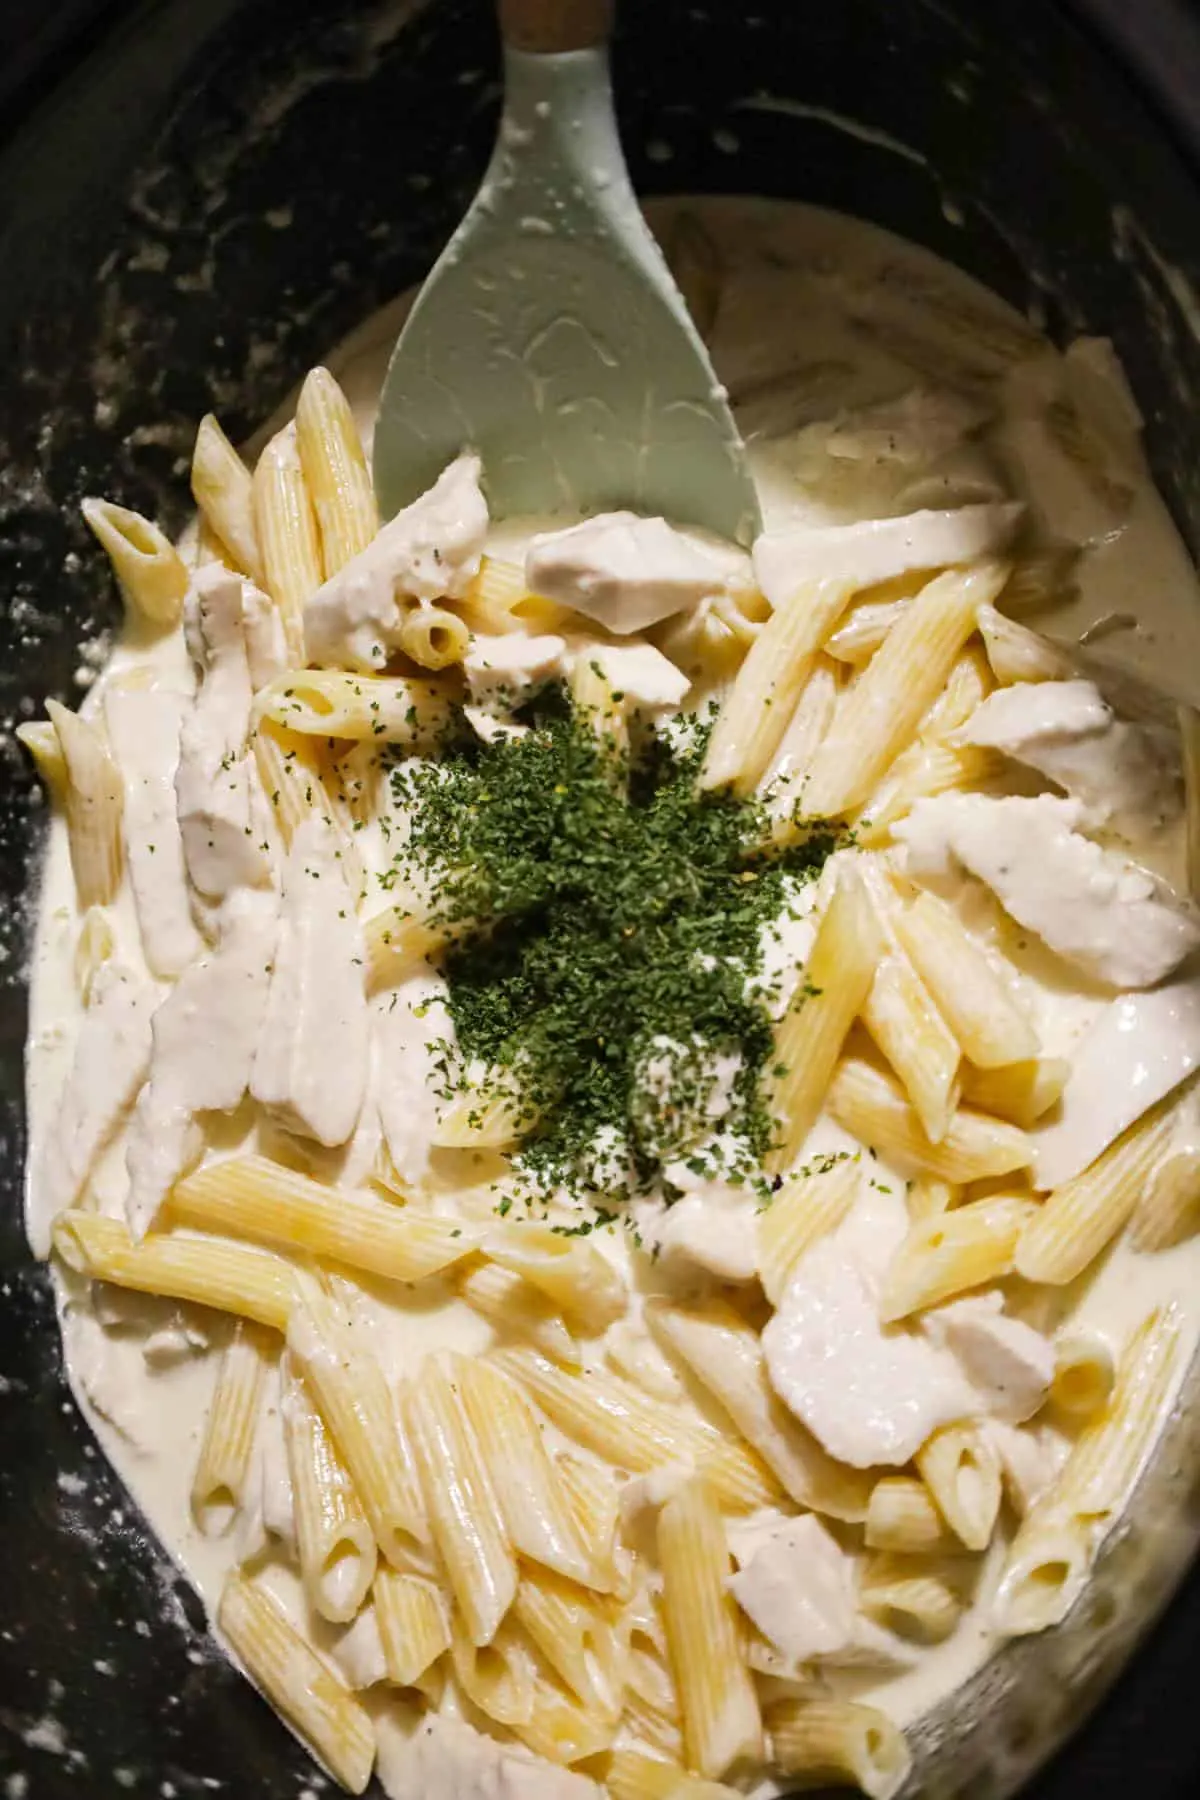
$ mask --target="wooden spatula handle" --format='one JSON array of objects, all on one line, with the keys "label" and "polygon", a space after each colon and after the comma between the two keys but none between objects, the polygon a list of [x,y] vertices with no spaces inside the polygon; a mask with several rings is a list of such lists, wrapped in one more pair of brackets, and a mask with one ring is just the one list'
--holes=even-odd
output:
[{"label": "wooden spatula handle", "polygon": [[607,41],[612,29],[613,0],[499,0],[499,15],[502,34],[506,43],[514,49],[537,54],[556,53],[596,47]]}]

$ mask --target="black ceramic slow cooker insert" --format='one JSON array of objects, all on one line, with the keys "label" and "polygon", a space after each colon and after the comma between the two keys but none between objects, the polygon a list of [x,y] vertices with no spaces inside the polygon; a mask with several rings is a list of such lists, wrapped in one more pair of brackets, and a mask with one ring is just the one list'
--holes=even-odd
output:
[{"label": "black ceramic slow cooker insert", "polygon": [[[498,46],[487,0],[2,0],[0,31],[0,1792],[8,1800],[192,1800],[224,1794],[291,1800],[330,1786],[208,1639],[198,1603],[151,1540],[75,1409],[63,1379],[48,1274],[28,1260],[21,1223],[26,955],[43,806],[10,732],[50,694],[73,700],[80,645],[119,615],[107,569],[76,513],[80,496],[98,490],[178,526],[188,510],[186,464],[197,419],[212,407],[237,439],[271,413],[305,369],[374,308],[423,275],[468,201],[489,152],[499,101]],[[1192,283],[1200,284],[1200,32],[1184,0],[823,0],[623,0],[615,53],[617,110],[638,189],[797,197],[881,223],[959,263],[1062,337],[1083,330],[1112,336],[1143,408],[1154,473],[1193,552],[1200,550],[1200,357]],[[1019,1669],[1020,1705],[983,1680],[937,1729],[927,1800],[983,1800],[1006,1791],[1100,1696],[1187,1561],[1196,1463],[1181,1427],[1162,1507],[1144,1506],[1108,1589],[1118,1597],[1074,1634],[1072,1656]],[[1200,1580],[1193,1577],[1090,1724],[1029,1790],[1041,1800],[1195,1800],[1200,1794]],[[746,107],[766,94],[800,107]],[[871,127],[851,136],[831,114]]]}]

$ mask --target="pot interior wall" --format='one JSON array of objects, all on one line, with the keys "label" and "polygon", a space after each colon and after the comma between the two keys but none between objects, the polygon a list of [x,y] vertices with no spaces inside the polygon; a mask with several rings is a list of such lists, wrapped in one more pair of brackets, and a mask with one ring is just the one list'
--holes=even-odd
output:
[{"label": "pot interior wall", "polygon": [[[82,646],[117,615],[109,579],[74,510],[81,494],[99,490],[178,522],[187,508],[186,461],[197,418],[213,407],[236,438],[270,413],[304,368],[364,315],[422,274],[465,204],[486,160],[498,106],[497,48],[486,1],[160,0],[137,9],[10,144],[0,165],[0,336],[8,382],[0,407],[0,715],[5,796],[0,807],[0,1352],[1,1532],[0,1764],[27,1771],[35,1800],[85,1793],[197,1796],[229,1787],[274,1800],[322,1790],[305,1758],[207,1644],[195,1601],[152,1545],[65,1396],[46,1274],[28,1267],[20,1229],[26,891],[41,809],[8,730],[49,692],[74,693]],[[1147,415],[1153,462],[1185,533],[1200,546],[1200,365],[1182,252],[1197,200],[1190,176],[1134,93],[1063,14],[1044,0],[1012,0],[999,12],[958,0],[847,0],[823,8],[781,0],[655,0],[625,7],[615,60],[621,120],[636,183],[645,192],[704,191],[802,198],[882,222],[959,262],[1060,333],[1088,328],[1114,335]]]}]

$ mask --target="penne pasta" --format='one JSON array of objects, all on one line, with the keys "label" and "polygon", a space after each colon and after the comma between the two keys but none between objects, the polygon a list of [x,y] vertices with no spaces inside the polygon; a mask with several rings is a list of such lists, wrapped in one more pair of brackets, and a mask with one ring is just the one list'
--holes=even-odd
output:
[{"label": "penne pasta", "polygon": [[854,587],[842,580],[802,582],[784,604],[778,607],[756,637],[724,701],[707,748],[700,784],[707,789],[731,786],[740,794],[752,793],[772,761],[819,652],[848,604]]},{"label": "penne pasta", "polygon": [[1081,1591],[1103,1539],[1120,1512],[1159,1428],[1183,1361],[1181,1318],[1174,1307],[1156,1309],[1141,1322],[1122,1352],[1110,1401],[1084,1428],[1061,1470],[1024,1518],[1012,1544],[999,1582],[993,1616],[996,1628],[1014,1636],[1037,1632],[1062,1621]]},{"label": "penne pasta", "polygon": [[1039,1047],[1035,1031],[1015,999],[1010,986],[993,957],[965,929],[952,907],[926,891],[896,913],[896,930],[913,965],[970,1062],[982,1070],[1029,1062],[1038,1056]]},{"label": "penne pasta", "polygon": [[941,1553],[954,1546],[954,1540],[928,1486],[921,1480],[903,1475],[882,1477],[870,1492],[864,1530],[864,1541],[868,1548],[889,1553],[915,1556]]},{"label": "penne pasta", "polygon": [[551,1359],[571,1368],[578,1368],[581,1360],[578,1346],[562,1316],[545,1295],[521,1276],[496,1264],[480,1258],[472,1260],[458,1278],[458,1291],[462,1299],[485,1318],[504,1336],[526,1341]]},{"label": "penne pasta", "polygon": [[880,1317],[886,1322],[893,1322],[1011,1274],[1020,1237],[1039,1209],[1028,1199],[1005,1196],[980,1200],[914,1222],[887,1269],[879,1297]]},{"label": "penne pasta", "polygon": [[16,726],[15,735],[30,755],[51,803],[57,807],[65,802],[69,780],[66,761],[57,731],[51,720],[24,722]]},{"label": "penne pasta", "polygon": [[1055,1369],[1049,1396],[1050,1403],[1070,1419],[1087,1420],[1098,1416],[1109,1403],[1115,1379],[1114,1361],[1107,1343],[1097,1335],[1066,1331],[1055,1338]]},{"label": "penne pasta", "polygon": [[884,1627],[923,1644],[940,1643],[956,1629],[962,1614],[962,1598],[944,1572],[945,1565],[927,1564],[905,1556],[897,1557],[884,1554],[872,1559],[863,1574],[859,1599],[865,1611]]},{"label": "penne pasta", "polygon": [[1025,1134],[1010,1124],[961,1107],[954,1115],[943,1139],[936,1145],[929,1139],[898,1086],[885,1073],[860,1057],[844,1058],[835,1073],[828,1092],[828,1107],[836,1121],[861,1142],[904,1169],[961,1185],[1029,1167],[1033,1159],[1033,1147]]},{"label": "penne pasta", "polygon": [[198,1528],[206,1537],[226,1532],[244,1501],[263,1397],[267,1370],[267,1352],[259,1330],[239,1320],[221,1358],[192,1485],[191,1510]]},{"label": "penne pasta", "polygon": [[79,908],[111,904],[121,885],[124,862],[122,823],[124,804],[123,787],[102,726],[73,712],[53,700],[46,701],[46,709],[58,740],[66,775],[64,802],[72,868]]},{"label": "penne pasta", "polygon": [[945,1426],[931,1437],[915,1456],[918,1470],[942,1517],[969,1551],[985,1551],[995,1531],[1001,1502],[1001,1470],[997,1453],[988,1438],[971,1423]]},{"label": "penne pasta", "polygon": [[485,1361],[450,1355],[447,1366],[496,1496],[509,1542],[519,1554],[587,1587],[604,1587],[604,1580],[594,1569],[576,1527],[574,1513],[559,1476],[544,1447],[538,1424],[520,1386]]},{"label": "penne pasta", "polygon": [[306,660],[303,615],[305,603],[323,583],[324,573],[318,528],[300,460],[294,423],[275,434],[261,453],[252,476],[253,517],[266,589],[279,609],[290,654],[302,665]]},{"label": "penne pasta", "polygon": [[958,1101],[959,1045],[918,974],[904,955],[892,953],[880,960],[860,1018],[868,1033],[899,1078],[927,1136],[936,1143],[944,1138]]},{"label": "penne pasta", "polygon": [[592,1242],[578,1238],[567,1238],[534,1220],[502,1223],[492,1228],[483,1247],[488,1258],[528,1281],[541,1292],[569,1319],[575,1320],[584,1331],[599,1332],[626,1312],[628,1296],[618,1270]]},{"label": "penne pasta", "polygon": [[689,1774],[676,1763],[628,1749],[619,1749],[611,1755],[605,1777],[605,1787],[612,1800],[736,1800],[739,1790]]},{"label": "penne pasta", "polygon": [[302,1579],[309,1603],[320,1616],[337,1624],[353,1620],[370,1589],[377,1567],[377,1548],[372,1529],[345,1465],[303,1380],[288,1366],[282,1376],[281,1409],[292,1494],[297,1547]]},{"label": "penne pasta", "polygon": [[961,1203],[961,1191],[946,1181],[927,1175],[918,1175],[907,1184],[906,1204],[910,1222],[914,1224],[949,1211]]},{"label": "penne pasta", "polygon": [[212,1307],[285,1332],[296,1291],[296,1272],[290,1263],[270,1253],[214,1237],[176,1234],[152,1235],[135,1242],[124,1223],[76,1209],[59,1214],[51,1229],[55,1253],[78,1274],[133,1290]]},{"label": "penne pasta", "polygon": [[428,1567],[429,1530],[412,1457],[382,1369],[364,1340],[364,1336],[312,1282],[306,1282],[288,1322],[287,1341],[289,1353],[321,1413],[367,1517],[379,1549],[395,1567],[424,1573]]},{"label": "penne pasta", "polygon": [[1142,1116],[1081,1173],[1054,1190],[1024,1228],[1015,1257],[1015,1271],[1027,1280],[1063,1286],[1088,1267],[1129,1220],[1171,1134],[1171,1110],[1160,1105]]},{"label": "penne pasta", "polygon": [[618,1561],[617,1537],[620,1514],[620,1496],[616,1478],[610,1469],[560,1451],[553,1459],[576,1530],[602,1591],[619,1592],[624,1587],[624,1572]]},{"label": "penne pasta", "polygon": [[102,971],[112,960],[116,952],[116,937],[112,919],[106,909],[94,905],[85,914],[76,943],[73,964],[73,970],[80,997],[85,1007],[90,1004],[95,992],[97,980]]},{"label": "penne pasta", "polygon": [[615,1734],[615,1723],[589,1711],[557,1684],[535,1677],[532,1708],[528,1720],[514,1725],[514,1732],[533,1753],[549,1762],[568,1766],[608,1751]]},{"label": "penne pasta", "polygon": [[1133,1247],[1138,1251],[1155,1252],[1173,1247],[1200,1230],[1200,1148],[1190,1144],[1164,1154],[1153,1171],[1133,1214],[1130,1237]]},{"label": "penne pasta", "polygon": [[296,448],[318,526],[325,579],[334,575],[370,544],[380,525],[372,483],[357,426],[343,391],[328,370],[319,366],[308,372],[298,397],[295,422]]},{"label": "penne pasta", "polygon": [[569,683],[572,705],[579,718],[584,721],[597,740],[614,784],[623,783],[629,755],[629,726],[626,712],[600,662],[592,657],[578,657],[572,666]]},{"label": "penne pasta", "polygon": [[328,670],[289,669],[256,694],[255,718],[268,718],[291,733],[401,745],[408,749],[432,749],[451,719],[450,696],[432,682]]},{"label": "penne pasta", "polygon": [[181,556],[158,526],[137,512],[105,499],[90,497],[80,503],[84,519],[108,555],[130,612],[145,624],[162,631],[179,624],[189,577]]},{"label": "penne pasta", "polygon": [[389,1681],[400,1687],[414,1687],[426,1674],[451,1645],[451,1632],[447,1605],[435,1582],[382,1565],[377,1570],[371,1592]]},{"label": "penne pasta", "polygon": [[980,608],[978,624],[992,671],[999,684],[1067,680],[1077,676],[1078,668],[1069,655],[1035,632],[988,605]]},{"label": "penne pasta", "polygon": [[963,1096],[971,1105],[1009,1120],[1025,1129],[1032,1129],[1060,1099],[1070,1073],[1070,1064],[1063,1058],[1041,1056],[1032,1060],[984,1070],[968,1063],[963,1069]]},{"label": "penne pasta", "polygon": [[772,1171],[786,1170],[796,1158],[821,1109],[831,1077],[846,1038],[869,993],[881,947],[880,931],[865,887],[856,869],[843,867],[823,913],[801,981],[776,1032],[772,1058],[773,1082],[772,1106],[779,1123],[776,1143],[766,1160]]},{"label": "penne pasta", "polygon": [[919,728],[919,741],[928,744],[942,743],[961,728],[996,687],[984,650],[972,641],[958,657],[950,672],[943,690],[922,719]]},{"label": "penne pasta", "polygon": [[406,905],[390,906],[366,920],[364,927],[368,992],[376,992],[401,980],[438,956],[455,938],[469,929],[468,921],[453,925],[436,917],[434,904],[414,898]]},{"label": "penne pasta", "polygon": [[555,1424],[579,1443],[618,1466],[635,1473],[645,1473],[664,1464],[692,1462],[703,1473],[724,1504],[733,1510],[752,1511],[778,1497],[778,1485],[757,1460],[740,1446],[724,1440],[704,1422],[687,1416],[679,1409],[648,1400],[632,1385],[600,1371],[575,1374],[556,1367],[534,1351],[513,1349],[494,1353],[493,1362],[524,1385]]},{"label": "penne pasta", "polygon": [[816,758],[805,794],[805,811],[812,818],[838,817],[863,804],[917,730],[922,719],[942,691],[959,654],[975,628],[978,609],[996,596],[1008,575],[1006,565],[987,562],[970,569],[948,571],[926,585],[907,608],[838,710],[832,729]]},{"label": "penne pasta", "polygon": [[222,561],[261,586],[264,579],[254,519],[252,474],[212,413],[202,419],[197,431],[191,466],[191,488],[204,524],[213,535]]},{"label": "penne pasta", "polygon": [[502,635],[518,630],[526,630],[534,633],[558,631],[573,619],[578,623],[578,617],[566,607],[531,593],[526,583],[523,565],[483,555],[478,573],[456,606],[472,628],[489,634]]},{"label": "penne pasta", "polygon": [[226,1579],[217,1613],[218,1628],[254,1683],[344,1787],[353,1794],[362,1793],[370,1780],[376,1745],[371,1717],[339,1676],[321,1659],[288,1619],[268,1590],[236,1571]]},{"label": "penne pasta", "polygon": [[515,1597],[518,1576],[516,1560],[487,1464],[468,1419],[452,1368],[442,1359],[428,1357],[405,1399],[405,1413],[436,1548],[462,1617],[468,1642],[477,1649],[492,1644]]},{"label": "penne pasta", "polygon": [[908,814],[919,799],[986,783],[1000,768],[997,753],[979,746],[953,744],[938,740],[916,742],[898,757],[884,780],[863,805],[853,824],[856,842],[865,849],[888,844],[892,826]]},{"label": "penne pasta", "polygon": [[451,1626],[451,1657],[456,1681],[469,1701],[493,1722],[514,1730],[532,1717],[537,1669],[535,1654],[525,1634],[511,1621],[501,1623],[487,1646],[477,1646],[465,1632],[462,1620],[455,1614]]},{"label": "penne pasta", "polygon": [[670,1347],[718,1404],[798,1505],[845,1520],[859,1521],[865,1518],[870,1482],[862,1473],[839,1465],[778,1401],[768,1379],[758,1335],[729,1304],[716,1300],[686,1307],[651,1301],[644,1314],[652,1330]]},{"label": "penne pasta", "polygon": [[657,1541],[663,1584],[663,1609],[671,1663],[679,1696],[687,1765],[703,1777],[718,1778],[743,1758],[762,1757],[762,1724],[754,1681],[744,1661],[738,1612],[726,1585],[732,1570],[716,1495],[703,1480],[691,1480],[666,1502],[659,1515]]},{"label": "penne pasta", "polygon": [[642,1742],[672,1760],[683,1761],[684,1748],[679,1702],[671,1669],[661,1597],[644,1588],[630,1600],[622,1619],[622,1637],[625,1647],[625,1677],[624,1718],[630,1728]]},{"label": "penne pasta", "polygon": [[483,1229],[441,1218],[364,1193],[355,1193],[330,1187],[262,1156],[244,1156],[208,1164],[175,1184],[168,1204],[175,1220],[204,1229],[213,1229],[325,1257],[396,1281],[417,1282],[446,1270],[471,1253],[482,1239]]},{"label": "penne pasta", "polygon": [[912,1761],[902,1734],[884,1712],[856,1702],[821,1698],[783,1700],[768,1711],[767,1722],[773,1762],[785,1775],[802,1777],[809,1786],[852,1783],[873,1800],[892,1800],[907,1780]]},{"label": "penne pasta", "polygon": [[446,608],[423,602],[410,610],[405,616],[399,635],[399,644],[401,651],[422,669],[439,672],[461,662],[469,646],[469,631],[463,620]]},{"label": "penne pasta", "polygon": [[615,1721],[621,1712],[624,1666],[612,1601],[602,1601],[545,1568],[523,1570],[512,1614],[555,1675],[583,1708],[590,1709],[601,1720]]},{"label": "penne pasta", "polygon": [[793,1274],[807,1250],[845,1218],[860,1190],[862,1172],[860,1158],[847,1156],[839,1160],[791,1170],[759,1214],[757,1222],[757,1254],[759,1278],[769,1302],[778,1308]]}]

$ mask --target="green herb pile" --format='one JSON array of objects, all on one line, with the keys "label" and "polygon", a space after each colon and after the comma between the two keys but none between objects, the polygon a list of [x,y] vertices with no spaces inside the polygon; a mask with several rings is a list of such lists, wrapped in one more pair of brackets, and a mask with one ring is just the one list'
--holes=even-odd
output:
[{"label": "green herb pile", "polygon": [[[708,730],[694,720],[618,759],[556,689],[550,689],[527,710],[528,732],[485,744],[464,738],[451,742],[439,761],[401,764],[391,774],[394,800],[411,822],[392,877],[431,883],[439,920],[462,927],[443,964],[457,1042],[442,1063],[446,1094],[467,1091],[466,1065],[479,1058],[516,1092],[527,1132],[516,1164],[533,1192],[564,1189],[580,1198],[643,1191],[660,1178],[661,1162],[687,1148],[688,1122],[703,1122],[716,1052],[739,1053],[742,1061],[719,1129],[745,1146],[745,1168],[760,1160],[770,1132],[759,1081],[773,1041],[763,995],[755,991],[764,926],[785,908],[797,877],[815,877],[834,844],[826,835],[767,861],[752,848],[764,838],[759,804],[696,790]],[[644,1077],[647,1059],[657,1057],[659,1091],[648,1123]]]}]

